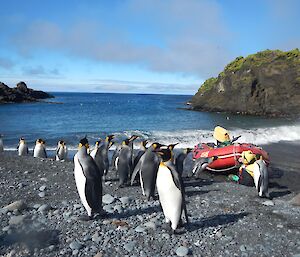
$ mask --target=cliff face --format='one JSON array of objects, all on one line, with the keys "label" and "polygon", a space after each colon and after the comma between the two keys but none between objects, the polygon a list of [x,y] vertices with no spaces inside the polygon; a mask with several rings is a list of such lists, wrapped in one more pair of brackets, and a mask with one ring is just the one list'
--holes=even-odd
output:
[{"label": "cliff face", "polygon": [[223,111],[247,114],[275,116],[281,116],[300,115],[300,51],[297,49],[287,52],[267,50],[247,57],[239,57],[225,67],[224,71],[219,74],[217,78],[211,78],[205,81],[191,100],[191,105],[194,110],[211,111]]},{"label": "cliff face", "polygon": [[15,88],[11,88],[4,84],[4,83],[0,82],[0,103],[11,103],[30,102],[34,102],[40,99],[52,98],[55,97],[51,95],[42,91],[39,91],[28,88],[26,84],[23,82],[19,82]]}]

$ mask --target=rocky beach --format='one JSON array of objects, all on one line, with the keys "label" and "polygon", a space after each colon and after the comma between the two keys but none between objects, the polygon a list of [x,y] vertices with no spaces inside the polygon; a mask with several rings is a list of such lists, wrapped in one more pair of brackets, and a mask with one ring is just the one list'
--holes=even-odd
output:
[{"label": "rocky beach", "polygon": [[198,179],[190,178],[185,180],[187,207],[190,222],[180,229],[179,234],[175,235],[170,234],[164,225],[163,216],[158,200],[146,201],[143,197],[139,185],[117,189],[117,182],[114,171],[109,172],[109,181],[103,183],[103,207],[110,214],[105,218],[83,222],[78,220],[79,216],[85,213],[77,192],[73,172],[73,161],[59,162],[49,159],[34,158],[30,156],[20,157],[14,152],[0,153],[0,172],[1,176],[0,197],[0,217],[0,256],[169,256],[300,256],[300,201],[299,197],[300,185],[299,161],[294,155],[300,144],[283,143],[266,146],[272,160],[274,153],[274,162],[271,161],[270,172],[270,192],[271,200],[258,198],[255,188],[250,188],[227,181],[226,176],[204,173]]}]

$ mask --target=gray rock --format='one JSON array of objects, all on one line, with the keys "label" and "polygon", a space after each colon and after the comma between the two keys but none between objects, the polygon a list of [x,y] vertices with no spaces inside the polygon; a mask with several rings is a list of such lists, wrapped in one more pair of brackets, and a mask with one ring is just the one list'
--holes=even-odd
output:
[{"label": "gray rock", "polygon": [[118,213],[122,213],[123,211],[123,209],[121,205],[116,205],[115,207],[114,205],[114,210],[118,212]]},{"label": "gray rock", "polygon": [[41,205],[42,204],[34,204],[33,207],[35,209],[39,209]]},{"label": "gray rock", "polygon": [[5,226],[7,227],[3,227],[2,230],[3,232],[7,232],[10,228],[10,226]]},{"label": "gray rock", "polygon": [[294,197],[290,200],[290,202],[291,204],[296,206],[300,206],[300,193],[299,193]]},{"label": "gray rock", "polygon": [[80,204],[74,204],[73,207],[75,209],[79,209],[83,206]]},{"label": "gray rock", "polygon": [[26,215],[21,215],[17,216],[12,216],[9,221],[9,225],[17,225],[22,223],[26,217]]},{"label": "gray rock", "polygon": [[144,227],[140,226],[139,226],[135,228],[135,231],[139,233],[142,233],[146,231],[146,229]]},{"label": "gray rock", "polygon": [[144,226],[151,229],[156,230],[157,228],[156,224],[154,222],[150,221],[146,223],[145,222]]},{"label": "gray rock", "polygon": [[27,208],[27,206],[23,200],[20,200],[16,201],[2,208],[7,210],[9,211],[13,211],[17,210],[19,211],[23,210]]},{"label": "gray rock", "polygon": [[44,191],[46,189],[46,185],[44,185],[39,188],[40,191]]},{"label": "gray rock", "polygon": [[101,239],[101,237],[100,237],[98,232],[96,232],[92,237],[92,241],[96,243],[100,243]]},{"label": "gray rock", "polygon": [[274,202],[270,200],[266,200],[268,201],[264,201],[262,204],[266,206],[274,206]]},{"label": "gray rock", "polygon": [[120,200],[120,202],[124,205],[126,205],[130,203],[130,197],[122,197],[118,199]]},{"label": "gray rock", "polygon": [[105,204],[112,204],[115,200],[115,198],[109,194],[105,194],[102,198],[102,202]]},{"label": "gray rock", "polygon": [[47,204],[42,204],[44,205],[41,205],[38,209],[39,212],[44,213],[50,210],[51,208],[52,207]]},{"label": "gray rock", "polygon": [[45,197],[46,193],[43,191],[44,192],[41,192],[37,195],[42,198]]},{"label": "gray rock", "polygon": [[124,249],[129,252],[131,252],[135,246],[136,245],[136,241],[132,241],[132,242],[127,243],[124,245]]},{"label": "gray rock", "polygon": [[75,240],[76,241],[72,241],[69,246],[72,250],[78,250],[84,247],[85,246],[81,243]]},{"label": "gray rock", "polygon": [[114,209],[112,205],[108,204],[110,205],[105,205],[103,206],[103,210],[104,210],[109,213],[114,213]]},{"label": "gray rock", "polygon": [[176,255],[179,256],[184,256],[188,255],[189,251],[189,249],[187,247],[181,246],[177,248],[176,251]]}]

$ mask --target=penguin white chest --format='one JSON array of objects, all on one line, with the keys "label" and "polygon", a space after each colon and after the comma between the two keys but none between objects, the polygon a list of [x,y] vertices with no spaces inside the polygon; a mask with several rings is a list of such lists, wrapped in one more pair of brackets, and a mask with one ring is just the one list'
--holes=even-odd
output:
[{"label": "penguin white chest", "polygon": [[91,208],[88,203],[86,197],[85,193],[86,183],[86,178],[83,171],[78,159],[77,154],[74,157],[74,173],[76,185],[78,192],[79,195],[82,203],[88,213],[89,216],[91,216]]},{"label": "penguin white chest", "polygon": [[27,153],[27,148],[26,144],[22,143],[19,145],[18,153],[20,157],[21,156],[28,154]]},{"label": "penguin white chest", "polygon": [[45,154],[45,150],[44,146],[40,145],[42,144],[37,144],[34,149],[34,157],[45,158],[46,158]]},{"label": "penguin white chest", "polygon": [[165,216],[167,221],[171,221],[173,229],[176,229],[180,219],[182,211],[182,195],[180,189],[176,187],[170,170],[165,165],[160,165],[157,175],[157,180],[156,180],[158,195],[159,193],[159,199]]}]

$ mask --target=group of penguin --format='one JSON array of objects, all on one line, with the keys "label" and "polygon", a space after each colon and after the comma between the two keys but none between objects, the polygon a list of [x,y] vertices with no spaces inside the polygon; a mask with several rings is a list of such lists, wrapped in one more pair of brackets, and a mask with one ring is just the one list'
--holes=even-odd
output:
[{"label": "group of penguin", "polygon": [[[155,196],[155,187],[157,191],[166,222],[171,231],[175,233],[178,226],[182,225],[182,216],[184,216],[188,224],[188,218],[185,200],[185,191],[182,177],[184,163],[192,149],[187,147],[175,157],[174,149],[177,144],[163,145],[157,142],[153,143],[147,148],[148,141],[145,140],[140,143],[140,149],[134,152],[133,142],[139,137],[134,135],[125,139],[116,148],[112,157],[111,164],[112,168],[116,171],[119,181],[119,187],[129,186],[136,183],[140,183],[142,193],[148,201]],[[77,189],[82,203],[87,212],[87,215],[83,215],[79,218],[83,220],[88,220],[106,215],[105,211],[102,208],[102,181],[105,180],[110,166],[108,155],[110,147],[114,144],[115,135],[109,135],[104,139],[97,140],[94,147],[90,152],[90,147],[86,137],[80,140],[77,152],[74,157],[74,175]],[[37,139],[35,145],[33,152],[33,157],[47,158],[46,146],[44,139]],[[61,139],[57,145],[55,158],[57,161],[62,160],[66,160],[68,155],[68,150],[65,142]],[[19,143],[17,148],[19,156],[28,155],[28,147],[24,138],[20,138]],[[254,183],[261,198],[267,184],[262,182],[263,176],[261,175],[253,180],[261,183]],[[0,134],[0,152],[4,151],[2,138]],[[258,174],[263,174],[268,171],[262,172],[260,167]]]},{"label": "group of penguin", "polygon": [[[163,145],[157,142],[153,143],[147,148],[147,140],[141,141],[141,146],[137,154],[133,155],[133,141],[139,137],[134,135],[126,139],[116,148],[112,158],[112,166],[117,172],[119,179],[119,187],[135,184],[135,180],[139,180],[143,194],[149,201],[152,196],[154,199],[155,187],[157,188],[159,199],[165,218],[166,222],[169,226],[171,231],[175,233],[178,226],[182,224],[181,219],[183,213],[188,223],[187,211],[185,201],[185,192],[183,182],[180,174],[175,167],[173,149],[177,144],[168,145]],[[89,152],[89,144],[87,138],[80,139],[78,150],[74,157],[74,174],[77,188],[81,201],[88,214],[80,217],[83,220],[89,220],[96,217],[106,215],[102,208],[102,180],[106,178],[109,166],[108,153],[110,147],[114,144],[113,140],[114,136],[110,135],[103,140],[97,141],[93,150]],[[176,157],[178,167],[180,163],[191,149],[187,149]]]},{"label": "group of penguin", "polygon": [[[33,151],[33,155],[34,157],[43,158],[47,158],[46,143],[43,139],[37,139]],[[57,145],[55,157],[56,160],[65,160],[67,159],[68,151],[66,144],[63,140],[59,140]],[[24,138],[22,137],[21,137],[18,144],[17,149],[19,157],[20,156],[24,156],[29,154],[28,146]],[[2,147],[3,145],[3,140],[2,142]]]}]

